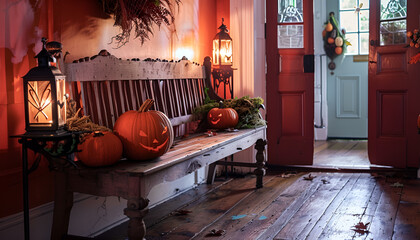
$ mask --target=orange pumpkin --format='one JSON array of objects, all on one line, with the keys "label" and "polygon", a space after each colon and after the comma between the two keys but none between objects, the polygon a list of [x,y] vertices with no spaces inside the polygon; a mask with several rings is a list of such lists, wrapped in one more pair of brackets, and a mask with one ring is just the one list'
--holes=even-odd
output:
[{"label": "orange pumpkin", "polygon": [[105,166],[114,164],[119,161],[122,155],[123,149],[122,143],[119,138],[110,132],[101,132],[97,131],[92,133],[85,137],[83,142],[79,146],[79,150],[81,151],[77,153],[78,159],[86,165],[92,167]]},{"label": "orange pumpkin", "polygon": [[325,28],[325,29],[327,32],[331,32],[333,29],[333,25],[329,22],[328,22]]},{"label": "orange pumpkin", "polygon": [[342,54],[343,49],[341,48],[343,47],[336,47],[335,49],[335,53],[338,55]]},{"label": "orange pumpkin", "polygon": [[329,37],[327,41],[330,45],[331,44],[335,43],[335,39],[330,37]]},{"label": "orange pumpkin", "polygon": [[233,108],[223,108],[221,105],[220,108],[214,108],[209,111],[207,117],[208,122],[211,127],[218,129],[222,129],[231,128],[235,127],[238,123],[239,119],[238,114]]},{"label": "orange pumpkin", "polygon": [[133,110],[123,113],[117,120],[114,126],[114,131],[120,138],[123,144],[124,152],[125,155],[128,159],[141,161],[156,158],[162,155],[168,151],[172,145],[174,136],[174,134],[171,122],[165,114],[159,111],[149,110],[154,103],[152,99],[147,99],[142,105],[138,111]]}]

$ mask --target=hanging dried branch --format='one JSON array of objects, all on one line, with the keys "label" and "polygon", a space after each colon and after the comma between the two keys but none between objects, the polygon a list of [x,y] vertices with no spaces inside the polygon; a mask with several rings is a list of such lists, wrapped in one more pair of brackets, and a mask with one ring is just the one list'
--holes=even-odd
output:
[{"label": "hanging dried branch", "polygon": [[134,28],[135,38],[139,38],[142,45],[146,39],[149,40],[149,34],[153,34],[153,23],[160,27],[162,23],[169,25],[174,21],[174,17],[172,3],[176,3],[177,6],[182,0],[99,0],[103,7],[105,13],[114,15],[114,25],[121,27],[121,33],[113,37],[119,47],[123,46],[129,41],[131,32]]}]

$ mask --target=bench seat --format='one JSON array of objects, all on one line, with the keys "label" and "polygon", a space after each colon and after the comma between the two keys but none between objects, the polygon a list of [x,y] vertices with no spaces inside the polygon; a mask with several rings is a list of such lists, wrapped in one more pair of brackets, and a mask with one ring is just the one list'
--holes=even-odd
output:
[{"label": "bench seat", "polygon": [[[252,129],[244,129],[234,132],[218,132],[217,135],[210,137],[204,134],[196,134],[191,136],[186,139],[180,139],[176,140],[174,146],[165,154],[157,159],[141,162],[137,161],[123,160],[116,164],[108,167],[95,168],[83,167],[76,169],[69,169],[67,174],[71,175],[69,179],[68,186],[69,191],[92,194],[99,196],[119,196],[127,199],[134,196],[139,196],[146,197],[153,186],[163,182],[172,181],[191,173],[198,169],[250,147],[255,144],[255,139],[265,139],[265,126]],[[85,181],[88,177],[92,181]]]}]

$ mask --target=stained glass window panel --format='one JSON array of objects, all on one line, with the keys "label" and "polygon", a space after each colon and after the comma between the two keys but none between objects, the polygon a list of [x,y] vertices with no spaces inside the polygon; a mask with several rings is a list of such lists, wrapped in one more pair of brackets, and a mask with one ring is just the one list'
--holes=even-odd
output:
[{"label": "stained glass window panel", "polygon": [[281,23],[299,23],[303,22],[303,0],[278,0],[278,22]]},{"label": "stained glass window panel", "polygon": [[380,45],[404,44],[406,41],[406,20],[401,20],[397,21],[391,21],[381,22],[380,25]]},{"label": "stained glass window panel", "polygon": [[279,25],[278,28],[278,48],[303,48],[303,25],[299,24],[300,25]]},{"label": "stained glass window panel", "polygon": [[381,15],[380,19],[383,20],[388,20],[400,18],[406,18],[407,14],[407,0],[381,0]]}]

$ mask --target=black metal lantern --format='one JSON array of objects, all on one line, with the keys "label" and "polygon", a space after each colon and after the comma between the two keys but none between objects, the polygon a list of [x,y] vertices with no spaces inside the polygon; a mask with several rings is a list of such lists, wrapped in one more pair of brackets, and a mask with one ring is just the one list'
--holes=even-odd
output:
[{"label": "black metal lantern", "polygon": [[25,119],[25,128],[27,132],[39,132],[43,133],[48,132],[56,132],[63,129],[66,121],[66,106],[65,77],[57,67],[51,66],[51,62],[54,62],[52,57],[45,48],[46,41],[43,37],[43,47],[36,57],[38,61],[38,66],[33,68],[23,77],[24,91]]},{"label": "black metal lantern", "polygon": [[213,40],[213,67],[212,71],[213,81],[213,87],[217,93],[219,88],[223,83],[223,94],[225,100],[226,98],[227,87],[230,93],[230,97],[233,98],[233,70],[232,66],[233,62],[233,48],[232,39],[228,33],[229,31],[224,23],[224,19],[222,17],[222,25],[217,29],[220,29]]},{"label": "black metal lantern", "polygon": [[224,23],[223,24],[224,20],[222,17],[222,23],[220,27],[219,26],[220,31],[218,32],[213,40],[213,65],[216,66],[232,66],[233,59],[232,58],[233,48],[232,43],[232,39],[228,33],[229,31]]}]

